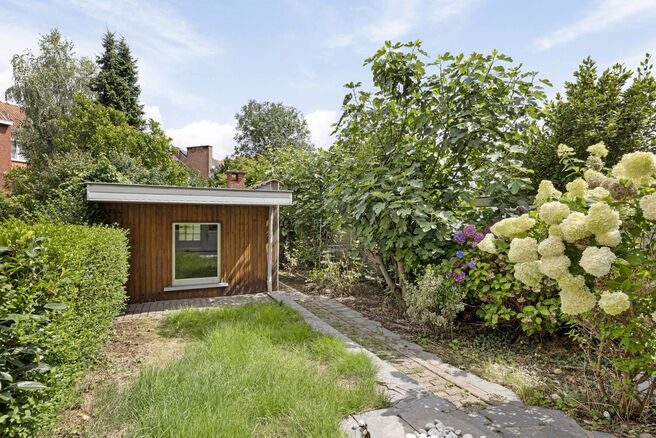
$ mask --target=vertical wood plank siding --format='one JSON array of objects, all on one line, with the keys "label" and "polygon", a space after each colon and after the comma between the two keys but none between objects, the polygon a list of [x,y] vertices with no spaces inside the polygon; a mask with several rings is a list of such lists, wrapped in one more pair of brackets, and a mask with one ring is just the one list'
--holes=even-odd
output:
[{"label": "vertical wood plank siding", "polygon": [[[127,286],[128,295],[131,303],[173,299],[192,298],[262,292],[266,291],[269,206],[233,206],[161,204],[109,203],[104,205],[109,214],[110,223],[116,223],[129,230],[129,238],[131,249],[130,274]],[[192,289],[182,291],[164,292],[165,287],[171,286],[172,278],[172,226],[173,222],[221,222],[221,280],[230,285],[224,288]],[[274,259],[274,280],[276,275]],[[273,244],[277,245],[277,238]],[[274,246],[274,255],[277,250]]]}]

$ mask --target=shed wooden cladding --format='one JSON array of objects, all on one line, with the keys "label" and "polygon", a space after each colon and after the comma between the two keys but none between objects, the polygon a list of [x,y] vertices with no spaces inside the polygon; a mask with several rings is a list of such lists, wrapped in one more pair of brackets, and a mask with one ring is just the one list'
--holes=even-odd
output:
[{"label": "shed wooden cladding", "polygon": [[[108,203],[103,205],[109,214],[110,221],[128,229],[131,248],[130,274],[127,289],[130,303],[173,299],[194,298],[262,292],[267,290],[267,257],[269,206],[205,205],[132,203]],[[221,222],[221,281],[228,283],[227,287],[163,292],[164,288],[172,285],[172,224],[179,222],[196,223]],[[276,280],[277,276],[276,241],[274,232],[273,288],[277,288]]]}]

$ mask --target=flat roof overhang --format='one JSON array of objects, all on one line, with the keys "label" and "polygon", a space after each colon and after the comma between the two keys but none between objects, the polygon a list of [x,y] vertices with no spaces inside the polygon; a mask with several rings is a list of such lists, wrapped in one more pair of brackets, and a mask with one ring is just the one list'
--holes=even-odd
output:
[{"label": "flat roof overhang", "polygon": [[224,205],[252,205],[269,206],[292,205],[292,192],[285,190],[267,190],[191,187],[106,183],[86,182],[87,192],[87,200],[98,202],[127,203],[187,204]]}]

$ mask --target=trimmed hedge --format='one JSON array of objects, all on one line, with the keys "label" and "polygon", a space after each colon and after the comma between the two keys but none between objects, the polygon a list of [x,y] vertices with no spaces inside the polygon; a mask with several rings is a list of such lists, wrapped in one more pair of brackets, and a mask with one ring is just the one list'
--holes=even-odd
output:
[{"label": "trimmed hedge", "polygon": [[128,247],[126,231],[113,227],[64,224],[30,223],[11,218],[0,223],[0,437],[33,436],[52,427],[61,411],[70,403],[74,394],[74,385],[82,376],[86,368],[97,360],[102,347],[109,338],[112,324],[126,302],[125,284],[128,274]]}]

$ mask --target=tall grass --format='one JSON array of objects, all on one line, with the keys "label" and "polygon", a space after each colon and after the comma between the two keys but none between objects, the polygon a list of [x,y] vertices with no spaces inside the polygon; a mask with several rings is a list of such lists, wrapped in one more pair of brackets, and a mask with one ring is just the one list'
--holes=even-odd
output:
[{"label": "tall grass", "polygon": [[136,437],[340,437],[339,420],[347,414],[384,406],[387,402],[375,382],[376,369],[365,355],[348,353],[340,340],[314,332],[295,311],[277,304],[248,304],[240,307],[202,310],[184,310],[167,316],[163,322],[163,333],[188,336],[196,340],[179,360],[142,371],[136,382],[123,391],[111,387],[102,394],[94,413],[96,420],[91,434],[104,436],[113,431]]}]

